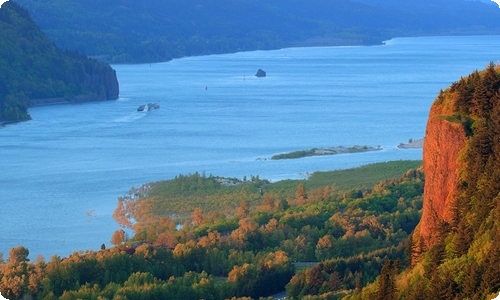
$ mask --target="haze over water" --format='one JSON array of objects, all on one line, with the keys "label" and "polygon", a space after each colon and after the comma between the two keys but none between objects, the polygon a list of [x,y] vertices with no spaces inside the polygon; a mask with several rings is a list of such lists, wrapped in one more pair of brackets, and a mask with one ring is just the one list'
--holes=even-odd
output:
[{"label": "haze over water", "polygon": [[[76,250],[97,249],[104,243],[108,246],[112,232],[119,228],[111,216],[119,198],[133,186],[195,172],[238,178],[254,175],[274,181],[289,178],[303,178],[313,171],[347,168],[375,162],[405,159],[421,159],[422,149],[399,150],[395,147],[402,142],[423,137],[429,108],[441,89],[476,69],[483,69],[491,61],[500,61],[500,38],[496,36],[432,37],[394,39],[381,46],[300,48],[186,58],[164,63],[136,65],[115,65],[121,89],[121,98],[116,101],[31,108],[32,121],[6,126],[0,129],[0,250],[6,257],[10,248],[21,244],[29,248],[31,260],[41,253],[47,259],[54,254],[65,256]],[[274,154],[317,147],[348,146],[354,145],[382,146],[384,151],[277,161],[265,160]],[[145,113],[136,112],[138,105],[156,101],[162,108]],[[266,79],[253,76],[260,67],[268,73]]]}]

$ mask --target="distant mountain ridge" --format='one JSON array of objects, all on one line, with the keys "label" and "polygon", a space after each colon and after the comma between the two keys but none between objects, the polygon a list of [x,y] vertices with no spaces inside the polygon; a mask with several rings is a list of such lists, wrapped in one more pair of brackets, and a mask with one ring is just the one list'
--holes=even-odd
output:
[{"label": "distant mountain ridge", "polygon": [[54,46],[31,19],[29,13],[13,1],[9,1],[1,5],[0,15],[0,123],[21,121],[30,119],[28,112],[28,107],[34,105],[113,99],[118,98],[119,87],[115,71],[108,65],[72,51],[65,52]]},{"label": "distant mountain ridge", "polygon": [[334,45],[363,45],[380,44],[382,41],[399,36],[492,34],[500,34],[500,10],[484,2],[459,0],[410,0],[406,1],[384,0],[379,1],[357,0],[273,0],[236,0],[228,1],[216,0],[204,1],[200,0],[138,1],[129,0],[105,1],[48,0],[43,2],[35,0],[15,0],[29,11],[38,24],[56,44],[65,49],[76,49],[86,54],[111,62],[122,63],[164,61],[177,57],[299,46]]}]

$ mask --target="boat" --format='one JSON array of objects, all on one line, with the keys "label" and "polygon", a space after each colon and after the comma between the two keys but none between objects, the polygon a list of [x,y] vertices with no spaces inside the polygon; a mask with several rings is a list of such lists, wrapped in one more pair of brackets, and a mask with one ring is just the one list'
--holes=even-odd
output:
[{"label": "boat", "polygon": [[150,103],[142,105],[137,108],[137,111],[142,112],[146,112],[151,110],[158,109],[160,108],[159,104],[155,103]]}]

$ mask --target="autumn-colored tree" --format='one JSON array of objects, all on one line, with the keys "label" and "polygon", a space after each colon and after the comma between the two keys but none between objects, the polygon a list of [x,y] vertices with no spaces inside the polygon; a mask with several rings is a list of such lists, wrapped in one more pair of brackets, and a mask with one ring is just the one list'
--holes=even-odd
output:
[{"label": "autumn-colored tree", "polygon": [[155,245],[158,245],[164,247],[171,248],[173,249],[178,242],[177,239],[173,233],[174,232],[169,231],[165,231],[161,233],[159,233],[157,238],[155,242]]},{"label": "autumn-colored tree", "polygon": [[335,244],[335,238],[330,235],[326,235],[324,236],[318,240],[315,253],[316,253],[316,258],[320,261],[332,258],[333,251],[334,249],[333,248]]},{"label": "autumn-colored tree", "polygon": [[127,201],[127,200],[123,198],[119,198],[117,207],[116,208],[112,215],[119,225],[123,227],[127,227],[131,228],[132,226],[130,219],[133,214],[133,209],[134,205],[132,205],[136,202],[131,201]]},{"label": "autumn-colored tree", "polygon": [[[21,246],[12,248],[9,252],[9,257],[6,264],[0,266],[0,290],[3,296],[7,297],[7,299],[20,299],[21,297],[29,292],[30,285],[29,276],[33,268],[28,262],[29,250]],[[37,286],[37,281],[33,283]]]},{"label": "autumn-colored tree", "polygon": [[198,208],[195,208],[192,214],[192,217],[193,223],[195,226],[199,226],[204,224],[204,216],[203,211],[201,208],[197,207]]},{"label": "autumn-colored tree", "polygon": [[197,244],[203,247],[213,247],[215,248],[219,246],[221,241],[221,236],[219,232],[215,231],[208,231],[207,235],[200,238],[200,239]]},{"label": "autumn-colored tree", "polygon": [[125,232],[123,229],[119,229],[114,232],[110,240],[113,245],[118,246],[122,245],[125,241]]},{"label": "autumn-colored tree", "polygon": [[258,208],[259,211],[264,211],[269,212],[275,209],[277,199],[276,201],[275,197],[271,194],[267,193],[265,195],[264,193],[263,199],[261,204]]},{"label": "autumn-colored tree", "polygon": [[307,200],[307,195],[305,187],[303,183],[299,183],[296,190],[295,194],[296,200],[298,205],[303,205]]},{"label": "autumn-colored tree", "polygon": [[240,220],[239,223],[239,227],[231,232],[229,239],[229,243],[238,249],[245,249],[247,245],[248,240],[252,235],[256,234],[256,230],[258,229],[258,223],[254,219],[246,217]]},{"label": "autumn-colored tree", "polygon": [[237,217],[243,218],[247,217],[248,213],[249,213],[250,209],[248,201],[244,200],[242,202],[241,200],[239,207],[237,208],[235,213]]},{"label": "autumn-colored tree", "polygon": [[9,252],[8,264],[11,265],[20,264],[18,263],[30,261],[29,260],[28,258],[29,254],[29,250],[26,248],[22,246],[18,246],[18,247],[11,248]]},{"label": "autumn-colored tree", "polygon": [[258,278],[258,270],[256,266],[252,264],[245,263],[244,265],[240,266],[234,266],[232,270],[228,273],[228,282],[233,283],[234,285],[234,293],[238,296],[248,296],[252,294],[255,283]]}]

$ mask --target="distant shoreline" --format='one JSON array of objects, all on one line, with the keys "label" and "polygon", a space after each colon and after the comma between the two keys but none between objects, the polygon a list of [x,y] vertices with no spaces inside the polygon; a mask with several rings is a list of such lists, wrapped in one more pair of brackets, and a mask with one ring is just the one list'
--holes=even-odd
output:
[{"label": "distant shoreline", "polygon": [[407,143],[400,143],[397,147],[400,149],[410,149],[423,148],[424,141],[423,137],[422,139],[414,140],[412,140]]}]

